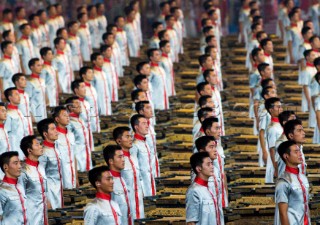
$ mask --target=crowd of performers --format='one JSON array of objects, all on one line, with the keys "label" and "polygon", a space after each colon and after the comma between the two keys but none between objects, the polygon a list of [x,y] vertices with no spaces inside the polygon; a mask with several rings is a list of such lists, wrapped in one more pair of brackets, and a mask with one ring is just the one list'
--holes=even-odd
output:
[{"label": "crowd of performers", "polygon": [[[27,16],[24,8],[4,9],[0,26],[1,38],[0,83],[1,96],[0,109],[0,171],[0,224],[39,225],[48,225],[48,209],[64,208],[63,190],[79,188],[78,172],[88,172],[89,181],[96,190],[96,198],[84,208],[84,221],[86,225],[107,224],[133,224],[134,220],[145,218],[143,198],[157,194],[155,178],[160,177],[160,168],[156,145],[156,125],[155,110],[166,110],[170,108],[169,96],[176,96],[173,63],[179,63],[179,54],[183,54],[183,39],[186,35],[183,12],[174,0],[164,1],[159,4],[161,14],[152,25],[153,35],[149,40],[146,60],[135,65],[137,74],[133,81],[135,87],[131,94],[134,112],[130,118],[129,126],[116,127],[113,131],[114,144],[107,145],[102,151],[106,165],[93,168],[91,155],[94,150],[93,133],[100,133],[100,117],[112,114],[111,102],[118,102],[119,78],[124,76],[124,66],[130,65],[130,57],[140,58],[140,47],[143,42],[139,1],[133,0],[124,9],[124,16],[118,15],[111,24],[106,18],[104,4],[79,6],[76,20],[65,22],[60,4],[52,5]],[[245,42],[247,53],[246,65],[250,73],[250,116],[255,120],[254,133],[258,135],[259,165],[266,166],[266,183],[276,182],[275,199],[276,203],[275,224],[310,224],[310,215],[308,207],[308,197],[309,185],[306,176],[307,170],[302,147],[306,139],[302,124],[293,111],[283,111],[281,101],[277,94],[277,86],[273,79],[278,75],[273,70],[273,44],[267,33],[263,31],[263,22],[257,1],[242,0],[242,7],[239,18],[239,42]],[[225,135],[224,120],[220,92],[224,89],[220,62],[221,56],[220,42],[222,35],[219,1],[208,1],[203,4],[202,32],[197,83],[193,135],[193,154],[190,159],[192,183],[186,194],[186,220],[188,224],[224,224],[223,208],[228,207],[228,187],[224,166],[225,156],[220,137]],[[302,99],[302,111],[309,112],[309,127],[315,128],[313,143],[320,143],[319,127],[320,123],[320,88],[319,21],[314,19],[319,17],[319,4],[315,4],[310,8],[310,20],[302,21],[300,7],[295,7],[292,0],[282,1],[282,7],[279,12],[279,34],[287,48],[286,62],[299,65],[299,84],[303,86]],[[73,94],[63,102],[59,102],[61,93]],[[42,138],[34,135],[35,130]],[[51,107],[53,111],[47,111],[47,107]]]}]

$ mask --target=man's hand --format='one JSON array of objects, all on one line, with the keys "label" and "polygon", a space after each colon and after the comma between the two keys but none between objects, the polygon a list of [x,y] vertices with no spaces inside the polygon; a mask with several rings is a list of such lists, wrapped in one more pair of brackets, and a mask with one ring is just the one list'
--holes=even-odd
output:
[{"label": "man's hand", "polygon": [[265,164],[267,164],[268,154],[268,152],[264,149],[262,150],[263,156],[263,160]]}]

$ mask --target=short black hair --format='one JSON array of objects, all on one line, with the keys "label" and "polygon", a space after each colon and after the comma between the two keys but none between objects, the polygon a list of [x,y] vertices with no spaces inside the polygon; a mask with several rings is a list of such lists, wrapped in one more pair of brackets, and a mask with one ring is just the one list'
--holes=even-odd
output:
[{"label": "short black hair", "polygon": [[205,158],[209,157],[209,156],[208,152],[196,152],[198,153],[194,153],[190,158],[190,163],[191,167],[195,174],[199,174],[198,173],[196,169],[196,167],[201,166],[202,166],[202,164]]},{"label": "short black hair", "polygon": [[203,118],[207,116],[210,112],[213,112],[213,109],[209,107],[203,107],[205,108],[200,108],[197,112],[197,116],[200,123],[202,123],[201,118]]},{"label": "short black hair", "polygon": [[206,46],[205,49],[205,54],[211,55],[210,54],[211,49],[218,49],[214,46]]},{"label": "short black hair", "polygon": [[103,156],[105,161],[108,166],[110,166],[109,164],[109,160],[112,159],[114,159],[115,153],[118,150],[122,150],[122,148],[118,145],[107,145],[103,150]]},{"label": "short black hair", "polygon": [[150,102],[148,101],[140,101],[135,104],[135,109],[138,114],[141,114],[139,112],[144,109],[145,105],[150,104]]},{"label": "short black hair", "polygon": [[289,19],[293,19],[292,18],[297,12],[297,11],[292,9],[289,13],[288,15]]},{"label": "short black hair", "polygon": [[207,33],[214,28],[212,27],[214,26],[206,26],[202,28],[202,30],[203,34]]},{"label": "short black hair", "polygon": [[87,8],[88,13],[89,12],[93,9],[97,7],[94,5],[88,5]]},{"label": "short black hair", "polygon": [[141,93],[144,93],[144,91],[140,89],[136,89],[132,91],[131,94],[131,99],[134,103],[135,100],[138,100],[139,94],[139,93],[143,92]]},{"label": "short black hair", "polygon": [[66,30],[66,31],[68,30],[64,27],[60,28],[56,31],[56,36],[59,37],[60,37],[63,31]]},{"label": "short black hair", "polygon": [[36,18],[34,17],[39,17],[37,14],[33,13],[30,15],[29,14],[29,19],[28,17],[29,21],[32,21]]},{"label": "short black hair", "polygon": [[265,99],[265,97],[264,97],[265,95],[269,94],[269,91],[274,88],[271,86],[267,86],[263,88],[261,94],[262,98]]},{"label": "short black hair", "polygon": [[124,8],[124,12],[127,17],[133,10],[134,12],[134,9],[130,6],[128,6]]},{"label": "short black hair", "polygon": [[303,35],[307,34],[308,31],[312,29],[311,28],[306,26],[304,26],[301,31],[302,36]]},{"label": "short black hair", "polygon": [[124,18],[124,16],[120,15],[116,16],[114,19],[114,23],[116,23],[120,18]]},{"label": "short black hair", "polygon": [[19,155],[17,151],[7,151],[9,152],[5,152],[0,155],[0,167],[3,172],[5,172],[4,170],[4,166],[5,164],[9,165],[11,158],[16,156],[17,158]]},{"label": "short black hair", "polygon": [[22,77],[26,77],[25,74],[21,73],[17,73],[12,76],[12,81],[14,85],[17,81],[20,81],[18,80]]},{"label": "short black hair", "polygon": [[162,1],[159,5],[159,8],[162,9],[166,6],[164,5],[168,5],[170,4],[166,1],[163,2]]},{"label": "short black hair", "polygon": [[259,73],[261,74],[261,72],[265,70],[268,66],[271,66],[267,63],[260,63],[257,68],[258,68]]},{"label": "short black hair", "polygon": [[254,48],[251,52],[252,59],[255,61],[254,57],[258,56],[258,53],[262,51],[262,49],[260,48]]},{"label": "short black hair", "polygon": [[314,66],[320,66],[320,57],[318,57],[314,59]]},{"label": "short black hair", "polygon": [[106,29],[107,33],[112,33],[112,29],[115,28],[117,28],[117,25],[115,24],[108,24]]},{"label": "short black hair", "polygon": [[15,11],[15,14],[19,13],[22,9],[23,9],[25,8],[21,6],[17,6],[19,7],[16,7],[14,11]]},{"label": "short black hair", "polygon": [[207,59],[207,58],[211,57],[211,56],[207,54],[202,54],[204,55],[201,55],[198,57],[198,61],[201,67],[203,64],[204,63],[205,63]]},{"label": "short black hair", "polygon": [[312,49],[307,49],[309,50],[305,50],[303,53],[305,59],[310,56],[310,55],[313,50]]},{"label": "short black hair", "polygon": [[159,51],[160,50],[156,48],[152,48],[147,50],[147,56],[149,60],[152,56],[153,57],[155,51]]},{"label": "short black hair", "polygon": [[51,48],[49,47],[44,47],[40,49],[40,54],[42,58],[47,55],[48,52],[51,51],[53,52]]},{"label": "short black hair", "polygon": [[25,23],[19,26],[19,30],[22,31],[28,26],[30,26],[30,24],[29,23]]},{"label": "short black hair", "polygon": [[291,120],[286,122],[283,128],[284,132],[284,133],[286,136],[288,140],[290,140],[289,135],[289,134],[293,134],[296,126],[301,125],[302,125],[302,121],[298,119],[294,119],[296,120]]},{"label": "short black hair", "polygon": [[88,66],[84,66],[80,68],[79,75],[81,78],[82,79],[83,79],[83,75],[87,75],[86,74],[88,70],[92,70],[93,68]]},{"label": "short black hair", "polygon": [[207,101],[207,99],[211,99],[212,97],[208,95],[203,95],[205,96],[201,96],[198,101],[198,105],[199,105],[201,109],[202,107],[202,106],[206,105]]},{"label": "short black hair", "polygon": [[78,89],[79,88],[81,83],[84,83],[84,81],[79,79],[75,80],[71,83],[71,88],[73,92],[74,93],[75,93],[75,89]]},{"label": "short black hair", "polygon": [[140,75],[135,76],[134,81],[133,79],[134,84],[136,87],[141,84],[141,83],[144,79],[148,79],[146,75],[138,74]]},{"label": "short black hair", "polygon": [[37,62],[41,60],[38,58],[33,58],[29,60],[28,65],[29,69],[31,69],[31,67],[35,65],[36,61]]},{"label": "short black hair", "polygon": [[55,47],[59,44],[61,40],[65,40],[61,37],[56,37],[54,40],[54,45]]},{"label": "short black hair", "polygon": [[281,102],[280,98],[274,97],[270,98],[265,100],[265,108],[270,114],[270,109],[273,108],[275,103],[277,102]]},{"label": "short black hair", "polygon": [[158,33],[158,36],[161,41],[164,37],[164,36],[167,31],[166,29],[163,30]]},{"label": "short black hair", "polygon": [[1,44],[1,50],[4,54],[4,51],[7,47],[8,45],[13,44],[11,41],[3,41]]},{"label": "short black hair", "polygon": [[63,106],[58,106],[53,109],[52,118],[55,120],[58,116],[59,118],[59,116],[62,111],[66,111],[68,112],[67,108]]},{"label": "short black hair", "polygon": [[101,54],[107,50],[108,48],[112,48],[112,46],[110,45],[102,44],[100,47],[100,52]]},{"label": "short black hair", "polygon": [[20,148],[23,152],[26,157],[28,157],[29,153],[28,154],[28,149],[32,149],[33,140],[37,139],[38,138],[34,135],[29,135],[24,137],[23,137],[20,143]]},{"label": "short black hair", "polygon": [[214,122],[215,123],[219,123],[219,122],[218,118],[214,117],[210,117],[206,119],[205,119],[202,124],[202,127],[205,134],[207,135],[206,132],[207,129],[211,129],[211,128]]},{"label": "short black hair", "polygon": [[209,78],[211,72],[214,72],[214,69],[206,69],[203,73],[203,77],[206,82],[207,80],[207,78]]},{"label": "short black hair", "polygon": [[46,132],[47,134],[49,127],[50,124],[55,124],[53,119],[51,118],[47,118],[45,119],[44,119],[38,122],[37,125],[37,129],[40,135],[43,139],[44,140],[45,138],[43,133]]},{"label": "short black hair", "polygon": [[316,39],[318,38],[319,40],[319,36],[315,35],[314,35],[310,38],[309,39],[310,44],[311,43]]},{"label": "short black hair", "polygon": [[170,44],[170,42],[166,40],[161,40],[159,43],[159,47],[160,49],[164,47],[168,44]]},{"label": "short black hair", "polygon": [[260,39],[263,34],[268,34],[264,31],[260,31],[256,34],[256,38],[259,39]]},{"label": "short black hair", "polygon": [[13,13],[11,9],[7,8],[5,8],[2,12],[2,14],[3,16],[11,13],[12,14]]},{"label": "short black hair", "polygon": [[107,39],[109,36],[113,36],[113,33],[109,32],[107,32],[102,35],[102,39],[103,41]]},{"label": "short black hair", "polygon": [[154,22],[153,21],[152,28],[153,30],[157,29],[161,24],[162,26],[162,23],[158,21]]},{"label": "short black hair", "polygon": [[214,141],[215,141],[215,138],[212,136],[201,136],[203,137],[199,137],[195,142],[196,149],[197,149],[199,153],[200,151],[201,150],[205,150],[205,148],[208,144],[209,142]]},{"label": "short black hair", "polygon": [[102,54],[98,52],[93,53],[91,54],[90,59],[92,62],[96,60],[98,60],[96,59],[100,56],[102,56]]},{"label": "short black hair", "polygon": [[68,30],[69,29],[75,24],[77,24],[77,22],[75,21],[70,21],[67,25]]},{"label": "short black hair", "polygon": [[6,30],[2,33],[2,37],[4,41],[7,37],[8,37],[11,32],[14,32],[10,30]]},{"label": "short black hair", "polygon": [[18,89],[15,87],[9,87],[11,88],[7,88],[4,92],[5,97],[7,101],[11,101],[9,99],[10,96],[12,96],[13,91]]},{"label": "short black hair", "polygon": [[122,127],[116,127],[113,131],[113,138],[115,142],[117,139],[122,137],[123,133],[127,131],[130,132],[130,128],[125,126],[120,126]]},{"label": "short black hair", "polygon": [[318,72],[317,72],[314,78],[319,85],[320,85],[320,71]]},{"label": "short black hair", "polygon": [[65,104],[69,112],[72,111],[69,109],[73,107],[73,101],[75,100],[79,100],[79,97],[77,96],[72,96],[68,98],[67,98],[65,102]]},{"label": "short black hair", "polygon": [[285,157],[284,159],[283,155],[286,154],[290,155],[290,147],[294,145],[297,145],[297,143],[293,141],[289,140],[284,142],[283,142],[278,146],[277,150],[279,155],[284,162],[285,162]]},{"label": "short black hair", "polygon": [[264,48],[270,40],[271,43],[273,41],[269,38],[266,38],[260,41],[260,43],[261,47]]},{"label": "short black hair", "polygon": [[142,69],[144,65],[149,64],[149,62],[145,61],[141,62],[139,62],[136,66],[136,70],[139,74]]},{"label": "short black hair", "polygon": [[269,82],[274,80],[271,78],[267,78],[261,81],[261,87],[264,88],[267,86],[268,86]]},{"label": "short black hair", "polygon": [[290,110],[286,110],[286,111],[281,112],[278,117],[279,119],[279,121],[282,127],[284,126],[284,122],[287,122],[289,118],[291,115],[295,115],[295,112]]},{"label": "short black hair", "polygon": [[212,39],[216,37],[214,35],[210,35],[205,38],[205,42],[208,44],[211,40]]},{"label": "short black hair", "polygon": [[209,85],[209,83],[205,81],[206,82],[201,82],[198,84],[197,84],[196,88],[198,93],[200,94],[201,91],[203,91],[206,85]]},{"label": "short black hair", "polygon": [[212,20],[208,18],[203,18],[201,21],[201,27],[204,27],[206,24],[206,22]]},{"label": "short black hair", "polygon": [[172,18],[173,18],[175,17],[171,14],[169,14],[165,16],[165,21],[167,21],[171,19]]},{"label": "short black hair", "polygon": [[261,24],[257,23],[253,23],[251,26],[251,31],[255,30],[257,27],[258,26]]},{"label": "short black hair", "polygon": [[130,124],[134,132],[135,132],[135,125],[138,125],[139,123],[139,119],[144,118],[145,118],[144,116],[139,114],[137,114],[133,115],[130,119]]},{"label": "short black hair", "polygon": [[[77,15],[77,19],[80,20],[84,17],[83,16],[87,15],[87,13],[80,13]],[[82,8],[86,8],[85,7],[81,7],[80,11]]]},{"label": "short black hair", "polygon": [[89,181],[94,188],[97,188],[95,183],[97,182],[95,181],[101,181],[102,176],[102,172],[103,173],[107,171],[111,171],[110,170],[108,166],[98,166],[100,167],[96,167],[92,169],[88,172],[88,177]]}]

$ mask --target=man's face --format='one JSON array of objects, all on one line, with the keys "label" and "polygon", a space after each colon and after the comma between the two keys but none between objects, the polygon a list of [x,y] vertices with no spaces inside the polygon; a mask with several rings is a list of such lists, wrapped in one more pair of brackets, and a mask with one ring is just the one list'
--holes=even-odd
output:
[{"label": "man's face", "polygon": [[5,40],[10,41],[13,43],[15,43],[15,40],[16,42],[15,36],[13,32],[9,32],[9,34],[6,38]]},{"label": "man's face", "polygon": [[8,54],[6,55],[11,56],[13,52],[13,44],[8,44],[5,50],[5,54]]},{"label": "man's face", "polygon": [[264,97],[267,99],[274,97],[277,97],[277,90],[273,88],[271,88],[270,90],[269,88],[268,94]]},{"label": "man's face", "polygon": [[315,59],[316,57],[317,59],[317,55],[315,51],[311,51],[308,62],[313,63]]},{"label": "man's face", "polygon": [[122,134],[121,138],[117,139],[117,143],[122,147],[126,149],[130,149],[132,147],[133,139],[129,132],[130,131],[126,131]]},{"label": "man's face", "polygon": [[307,32],[304,36],[305,39],[308,40],[312,37],[313,33],[313,28],[310,27],[311,29],[307,31]]},{"label": "man's face", "polygon": [[68,38],[68,33],[66,29],[63,29],[61,33],[61,37],[65,40],[69,39]]},{"label": "man's face", "polygon": [[59,116],[56,118],[57,122],[63,126],[67,126],[69,124],[70,120],[69,114],[66,110],[62,110],[61,112],[60,110]]},{"label": "man's face", "polygon": [[50,125],[49,123],[48,130],[47,134],[45,134],[47,139],[51,141],[55,141],[58,140],[58,132],[56,128],[56,125],[53,123],[51,123]]},{"label": "man's face", "polygon": [[40,18],[37,16],[35,16],[33,22],[33,23],[35,26],[39,26],[40,24]]},{"label": "man's face", "polygon": [[206,103],[203,107],[205,107],[214,108],[215,106],[213,101],[211,97],[209,98],[207,98]]},{"label": "man's face", "polygon": [[207,80],[209,84],[213,85],[217,85],[218,83],[218,75],[215,73],[217,72],[211,71],[208,79]]},{"label": "man's face", "polygon": [[144,135],[147,135],[149,131],[148,132],[149,125],[148,127],[147,119],[145,118],[140,118],[139,121],[138,125],[135,125],[135,129],[137,133]]},{"label": "man's face", "polygon": [[265,78],[263,79],[271,78],[272,72],[272,70],[270,66],[268,66],[263,70],[265,71],[261,71],[261,75]]},{"label": "man's face", "polygon": [[4,167],[5,173],[11,176],[11,177],[18,178],[21,174],[21,164],[19,159],[18,156],[14,156],[10,158],[9,164],[5,164]]},{"label": "man's face", "polygon": [[164,30],[164,28],[162,24],[161,25],[157,25],[159,26],[155,29],[155,33],[159,33],[160,31]]},{"label": "man's face", "polygon": [[27,84],[27,80],[25,76],[21,76],[17,82],[17,86],[19,86],[21,88],[25,88]]},{"label": "man's face", "polygon": [[139,85],[137,85],[138,88],[144,91],[148,91],[149,89],[149,83],[148,79],[143,79]]},{"label": "man's face", "polygon": [[36,139],[34,139],[32,143],[32,148],[30,154],[32,154],[34,156],[39,157],[43,155],[43,150],[42,146],[38,140]]},{"label": "man's face", "polygon": [[206,84],[208,85],[205,85],[203,92],[202,90],[201,93],[200,92],[201,96],[207,95],[212,96],[212,90],[210,84]]},{"label": "man's face", "polygon": [[94,62],[96,66],[101,67],[103,66],[104,62],[103,56],[101,55],[99,55]]},{"label": "man's face", "polygon": [[82,112],[81,104],[79,99],[75,99],[74,101],[73,99],[72,106],[72,112],[73,112],[78,115]]},{"label": "man's face", "polygon": [[314,38],[312,43],[311,44],[314,50],[315,49],[319,49],[320,47],[320,42],[319,37],[315,37],[317,38]]},{"label": "man's face", "polygon": [[211,57],[207,57],[204,64],[203,63],[203,67],[208,69],[212,69],[213,65],[213,63],[214,63],[212,58]]},{"label": "man's face", "polygon": [[60,41],[57,46],[57,50],[58,49],[62,51],[65,49],[66,45],[65,40],[60,40]]},{"label": "man's face", "polygon": [[35,63],[31,68],[32,72],[36,74],[40,74],[42,70],[42,65],[40,61],[41,60],[35,62]]},{"label": "man's face", "polygon": [[163,36],[163,40],[165,40],[170,41],[170,37],[168,32],[165,32]]},{"label": "man's face", "polygon": [[125,166],[125,162],[124,155],[122,150],[116,150],[113,159],[109,160],[109,163],[113,163],[111,164],[118,170],[123,170]]},{"label": "man's face", "polygon": [[150,104],[145,104],[143,111],[143,115],[148,119],[152,118],[153,117],[153,113],[152,108]]},{"label": "man's face", "polygon": [[86,95],[86,87],[84,82],[82,82],[78,85],[80,86],[76,89],[75,90],[77,95],[80,97],[84,98]]},{"label": "man's face", "polygon": [[288,160],[286,161],[294,165],[298,165],[302,163],[303,162],[302,155],[301,151],[298,145],[292,145],[290,148],[290,154],[286,154],[285,152],[284,157]]},{"label": "man's face", "polygon": [[50,62],[52,61],[54,56],[52,51],[50,51],[52,50],[48,51],[46,55],[44,56],[44,60]]},{"label": "man's face", "polygon": [[94,78],[93,70],[92,69],[88,69],[85,75],[84,74],[84,78],[88,81],[92,81]]},{"label": "man's face", "polygon": [[217,49],[215,48],[211,48],[210,53],[211,58],[214,60],[218,59],[217,58]]},{"label": "man's face", "polygon": [[305,133],[304,129],[302,125],[296,125],[293,134],[289,134],[290,139],[294,141],[299,144],[303,144],[305,141]]},{"label": "man's face", "polygon": [[209,177],[214,175],[213,170],[213,165],[212,160],[208,157],[203,159],[203,162],[200,168],[198,167],[197,166],[198,172],[199,173],[200,173],[204,175],[205,176]]},{"label": "man's face", "polygon": [[167,25],[167,27],[172,27],[174,25],[175,21],[174,17],[171,17],[170,19],[166,21]]},{"label": "man's face", "polygon": [[210,141],[205,148],[205,151],[209,153],[210,159],[213,160],[217,158],[217,154],[216,143],[215,141]]},{"label": "man's face", "polygon": [[110,57],[111,59],[112,53],[112,48],[110,47],[106,49],[105,54],[104,56],[109,59]]},{"label": "man's face", "polygon": [[109,171],[104,171],[106,172],[103,172],[101,177],[101,181],[97,182],[95,182],[101,185],[99,186],[98,186],[104,194],[105,193],[109,193],[113,192],[113,185],[114,183],[113,178]]},{"label": "man's face", "polygon": [[70,28],[70,32],[74,34],[76,34],[78,31],[79,27],[78,23],[73,24]]},{"label": "man's face", "polygon": [[12,13],[8,13],[6,16],[6,17],[8,21],[12,21],[13,17],[13,14]]},{"label": "man's face", "polygon": [[40,16],[40,20],[43,22],[47,21],[47,13],[46,12],[42,12]]},{"label": "man's face", "polygon": [[283,110],[282,105],[280,101],[276,101],[278,102],[275,102],[273,106],[270,110],[272,116],[274,117],[278,117],[281,112],[283,112]]},{"label": "man's face", "polygon": [[259,62],[259,64],[265,61],[265,56],[263,51],[259,51],[257,56],[255,58],[258,64]]},{"label": "man's face", "polygon": [[18,90],[13,90],[11,96],[9,96],[9,98],[10,102],[16,105],[20,104],[20,96]]},{"label": "man's face", "polygon": [[219,123],[218,122],[214,122],[211,127],[209,134],[215,138],[215,140],[220,140],[221,132],[221,127]]},{"label": "man's face", "polygon": [[135,102],[145,101],[149,101],[148,100],[144,91],[142,91],[138,93],[138,100],[135,100]]},{"label": "man's face", "polygon": [[7,116],[7,111],[5,107],[4,106],[0,106],[0,121],[2,121],[6,120]]},{"label": "man's face", "polygon": [[159,51],[154,51],[153,54],[153,56],[151,56],[151,60],[154,62],[158,62],[156,63],[160,62],[161,58],[161,55]]},{"label": "man's face", "polygon": [[170,43],[167,43],[162,49],[163,52],[167,54],[169,54],[171,50]]},{"label": "man's face", "polygon": [[271,53],[273,53],[273,43],[270,41],[268,41],[265,47],[265,50]]},{"label": "man's face", "polygon": [[125,24],[125,19],[122,17],[120,17],[120,19],[119,17],[116,23],[116,24],[119,28],[123,28]]},{"label": "man's face", "polygon": [[22,31],[23,35],[28,36],[31,34],[31,27],[28,25],[26,25],[24,29]]},{"label": "man's face", "polygon": [[151,72],[151,69],[149,64],[144,64],[141,70],[140,69],[140,73],[144,75],[149,76]]}]

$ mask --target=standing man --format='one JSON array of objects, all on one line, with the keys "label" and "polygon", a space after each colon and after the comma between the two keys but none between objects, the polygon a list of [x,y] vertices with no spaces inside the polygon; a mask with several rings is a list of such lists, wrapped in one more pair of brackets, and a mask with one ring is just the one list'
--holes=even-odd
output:
[{"label": "standing man", "polygon": [[164,40],[159,42],[159,44],[161,52],[162,52],[160,66],[165,70],[166,76],[166,83],[168,91],[168,96],[175,96],[176,94],[175,87],[173,63],[169,55],[171,50],[170,42]]},{"label": "standing man", "polygon": [[125,160],[123,151],[120,146],[116,145],[109,145],[104,148],[103,153],[104,159],[109,167],[110,168],[110,172],[113,177],[114,185],[114,190],[112,194],[112,199],[119,204],[120,209],[122,217],[121,218],[121,225],[133,225],[133,219],[131,211],[131,203],[129,199],[129,192],[125,180],[121,176],[121,172],[125,167]]},{"label": "standing man", "polygon": [[89,180],[91,184],[96,190],[96,197],[89,203],[87,205],[84,210],[84,220],[85,224],[90,225],[105,224],[112,225],[116,225],[121,224],[121,217],[122,217],[120,209],[118,203],[112,200],[111,199],[111,195],[114,189],[113,186],[114,182],[113,177],[110,172],[110,169],[106,166],[99,166],[101,167],[96,167],[89,171],[88,176]]},{"label": "standing man", "polygon": [[142,182],[142,189],[145,197],[148,196],[156,196],[156,189],[155,180],[153,174],[154,174],[153,170],[156,168],[152,168],[152,161],[150,149],[146,141],[146,136],[149,132],[149,126],[147,120],[144,116],[135,114],[131,117],[130,122],[132,128],[134,133],[134,140],[132,148],[131,147],[130,152],[136,159],[137,157],[139,165],[140,171],[140,178]]},{"label": "standing man", "polygon": [[196,175],[196,177],[193,183],[189,187],[186,194],[186,221],[188,225],[212,224],[216,224],[220,225],[220,219],[218,206],[217,199],[209,188],[208,183],[209,178],[214,175],[213,168],[213,164],[208,153],[206,152],[199,152],[192,155],[190,159],[191,168]]},{"label": "standing man", "polygon": [[5,175],[0,184],[0,206],[1,210],[0,217],[1,217],[0,222],[1,224],[20,225],[27,225],[29,221],[27,217],[26,200],[25,191],[21,185],[18,180],[21,174],[21,164],[18,156],[18,152],[14,151],[9,151],[11,152],[6,152],[0,155],[0,166],[2,171]]},{"label": "standing man", "polygon": [[128,44],[129,54],[130,57],[139,57],[140,53],[140,46],[138,38],[138,31],[136,25],[135,21],[134,23],[135,17],[135,11],[132,7],[128,6],[125,9],[126,19],[126,23],[124,27],[124,29],[127,35]]},{"label": "standing man", "polygon": [[58,133],[53,119],[46,118],[48,119],[41,120],[37,125],[37,128],[39,133],[43,140],[43,155],[39,159],[40,164],[45,170],[47,181],[47,189],[46,191],[48,200],[52,208],[52,209],[61,208],[63,207],[63,185],[62,170],[61,166],[62,162],[62,158],[61,154],[56,147],[56,142],[58,139]]},{"label": "standing man", "polygon": [[20,96],[18,90],[15,88],[9,88],[5,90],[4,94],[6,98],[6,99],[9,103],[7,107],[7,118],[5,122],[5,129],[7,130],[11,151],[17,151],[19,154],[19,159],[22,160],[24,159],[24,155],[19,146],[21,140],[24,136],[29,135],[28,130],[28,123],[26,119],[21,112],[18,107],[20,103]]},{"label": "standing man", "polygon": [[118,127],[113,130],[113,138],[116,143],[121,146],[123,153],[125,161],[125,169],[121,170],[121,174],[126,184],[129,191],[129,197],[131,205],[131,211],[133,219],[139,219],[144,218],[144,214],[143,195],[140,177],[140,172],[139,167],[138,160],[135,156],[131,155],[129,150],[132,148],[133,139],[130,133],[130,127]]},{"label": "standing man", "polygon": [[30,135],[25,137],[21,140],[20,147],[25,155],[25,165],[23,165],[21,177],[19,178],[19,182],[23,187],[26,193],[26,199],[27,217],[29,220],[29,224],[40,225],[48,225],[48,216],[47,211],[48,207],[51,208],[50,204],[47,205],[46,189],[46,177],[45,170],[39,163],[39,157],[43,155],[43,149],[41,145],[37,139],[35,135]]},{"label": "standing man", "polygon": [[[0,153],[2,153],[7,152],[11,150],[10,148],[10,144],[7,132],[4,126],[5,121],[7,118],[7,112],[5,104],[6,103],[0,102]],[[2,179],[4,174],[0,172],[0,179]]]},{"label": "standing man", "polygon": [[80,24],[79,29],[77,33],[77,35],[80,39],[80,47],[83,61],[86,62],[90,62],[90,57],[92,53],[92,46],[89,28],[88,28],[87,24],[88,20],[88,17],[86,13],[80,13],[77,18]]},{"label": "standing man", "polygon": [[130,64],[129,60],[128,43],[127,34],[125,30],[124,31],[125,22],[125,18],[122,16],[117,16],[114,20],[115,23],[117,28],[115,39],[119,46],[123,54],[121,54],[122,65],[124,66],[128,66]]},{"label": "standing man", "polygon": [[66,45],[66,43],[64,39],[60,37],[58,37],[54,39],[54,45],[56,49],[56,56],[53,58],[52,63],[53,67],[54,67],[58,74],[58,77],[59,85],[61,88],[62,93],[71,93],[71,83],[74,79],[74,75],[73,72],[72,67],[69,63],[68,55],[64,52]]},{"label": "standing man", "polygon": [[102,36],[108,24],[107,19],[105,15],[105,7],[103,3],[97,3],[96,5],[97,15],[96,19],[98,20],[98,27],[99,33],[98,35],[100,43],[102,43],[102,40],[100,39]]},{"label": "standing man", "polygon": [[279,145],[278,152],[281,158],[286,164],[285,172],[280,176],[277,182],[275,190],[275,195],[276,207],[274,223],[275,225],[286,224],[299,224],[310,225],[311,223],[310,213],[308,204],[309,200],[309,183],[307,177],[303,174],[301,174],[298,167],[302,162],[302,157],[300,149],[294,141],[286,141]]},{"label": "standing man", "polygon": [[80,69],[83,65],[83,61],[81,53],[81,47],[80,45],[81,41],[79,36],[77,36],[78,30],[79,30],[79,26],[77,22],[75,21],[70,21],[67,26],[69,34],[68,36],[68,40],[67,41],[70,46],[71,51],[72,63],[72,67],[73,71],[79,71]]},{"label": "standing man", "polygon": [[30,98],[30,105],[31,111],[35,121],[38,122],[43,119],[48,117],[47,116],[47,112],[46,108],[47,104],[46,99],[46,90],[45,82],[40,76],[42,69],[42,65],[39,58],[34,58],[29,61],[29,67],[32,73],[28,82],[27,83],[26,91],[28,94]]}]

